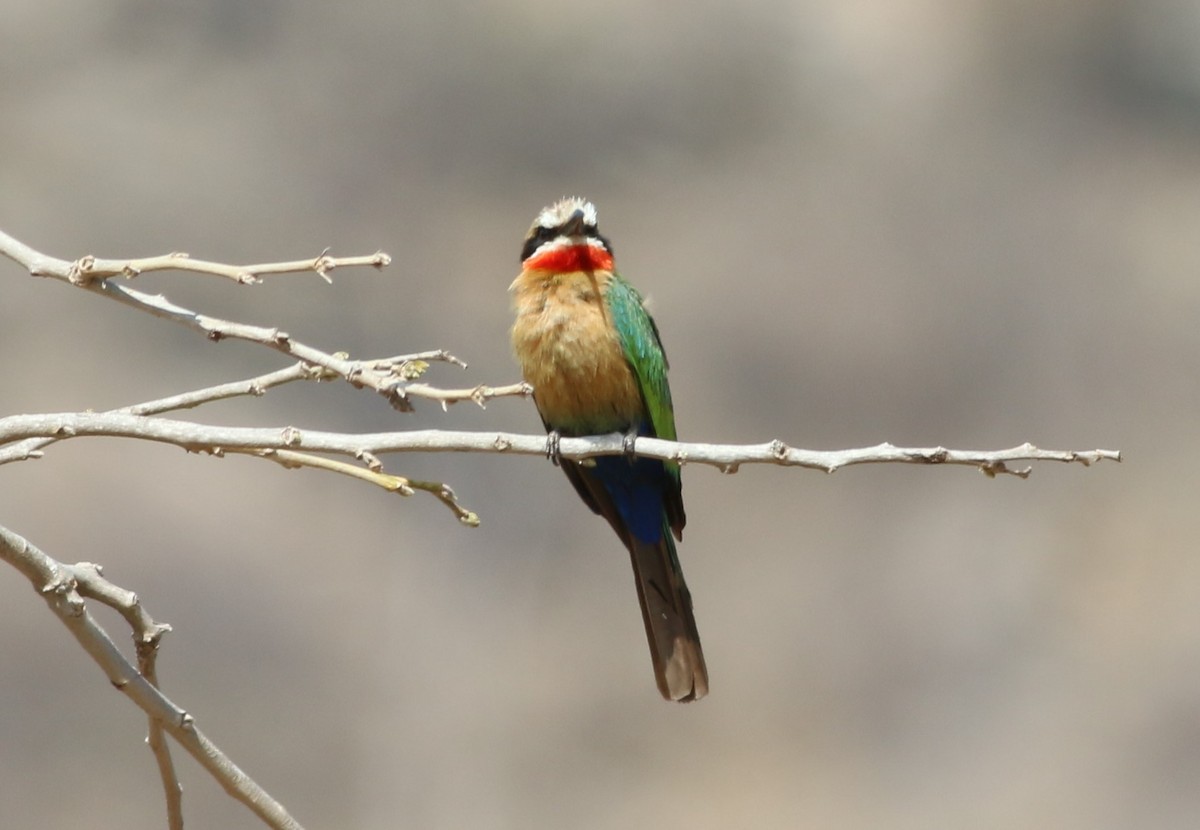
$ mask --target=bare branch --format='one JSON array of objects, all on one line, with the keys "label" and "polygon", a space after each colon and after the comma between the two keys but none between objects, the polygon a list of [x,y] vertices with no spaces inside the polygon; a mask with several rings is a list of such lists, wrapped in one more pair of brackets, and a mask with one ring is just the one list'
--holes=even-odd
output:
[{"label": "bare branch", "polygon": [[462,523],[470,527],[477,527],[481,524],[477,514],[463,507],[458,503],[456,495],[450,487],[442,482],[424,481],[407,479],[408,486],[415,490],[422,490],[428,492],[443,502]]},{"label": "bare branch", "polygon": [[[269,388],[298,380],[319,379],[320,369],[299,363],[285,369],[240,381],[236,381],[115,409],[109,411],[141,415],[153,415],[176,410],[193,408],[211,402],[242,396],[262,396]],[[17,461],[22,461],[41,457],[43,448],[56,442],[58,438],[31,438],[0,450],[0,465]]]},{"label": "bare branch", "polygon": [[[163,635],[172,629],[168,624],[155,622],[145,610],[135,593],[119,587],[104,578],[101,567],[92,563],[83,562],[68,567],[76,585],[76,589],[81,597],[94,599],[116,610],[129,624],[132,630],[138,664],[137,670],[153,687],[158,688],[156,661],[159,644]],[[154,717],[149,717],[147,743],[151,750],[159,770],[167,806],[168,826],[171,830],[183,830],[182,791],[162,726]]]},{"label": "bare branch", "polygon": [[[133,627],[139,643],[158,640],[168,627],[153,622],[140,606],[135,594],[116,587],[103,578],[98,567],[87,563],[72,566],[58,562],[12,531],[0,526],[0,559],[8,562],[28,578],[35,588],[84,649],[100,666],[114,687],[132,700],[149,718],[177,741],[212,775],[231,796],[244,804],[269,826],[281,830],[302,830],[301,825],[276,801],[242,771],[196,727],[193,717],[163,695],[151,679],[131,665],[112,640],[86,609],[85,596],[116,607]],[[160,758],[160,772],[167,787],[179,788],[173,770],[166,771]]]},{"label": "bare branch", "polygon": [[[294,427],[252,428],[214,426],[114,412],[110,413],[66,413],[0,417],[0,445],[34,437],[60,439],[89,436],[125,437],[169,443],[193,452],[293,450],[361,457],[362,452],[374,455],[401,452],[504,452],[527,455],[545,455],[547,444],[546,436],[504,433],[427,430],[352,434],[301,430]],[[1006,474],[1027,477],[1029,469],[1012,469],[1007,465],[1020,461],[1049,461],[1088,464],[1102,460],[1120,461],[1120,452],[1100,449],[1085,451],[1043,450],[1028,443],[1005,450],[956,450],[944,448],[901,448],[888,443],[857,449],[822,451],[795,448],[777,440],[761,444],[746,445],[673,442],[649,437],[637,439],[635,450],[639,456],[676,462],[707,464],[732,474],[743,464],[767,464],[802,467],[830,472],[849,466],[870,463],[946,464],[976,467],[989,475]],[[560,439],[561,456],[573,459],[626,453],[624,434]]]},{"label": "bare branch", "polygon": [[380,270],[390,264],[391,256],[381,251],[366,256],[332,257],[327,249],[313,259],[248,265],[236,265],[193,259],[187,253],[175,252],[160,256],[126,259],[101,259],[89,254],[72,261],[45,256],[0,231],[0,251],[28,268],[31,274],[65,280],[81,286],[110,277],[135,278],[146,272],[173,270],[219,276],[247,285],[260,283],[264,276],[312,272],[330,282],[329,274],[338,267],[370,266]]},{"label": "bare branch", "polygon": [[462,523],[474,527],[480,524],[477,514],[461,506],[451,488],[443,483],[412,480],[408,478],[383,472],[381,464],[376,457],[367,452],[357,454],[362,461],[367,464],[366,468],[312,454],[277,449],[249,450],[224,448],[223,452],[244,454],[275,461],[286,468],[293,469],[304,467],[329,471],[362,480],[403,496],[411,496],[418,490],[429,492],[449,508]]},{"label": "bare branch", "polygon": [[236,339],[263,345],[344,378],[354,386],[370,388],[382,395],[397,411],[412,410],[411,398],[430,398],[445,406],[467,400],[482,406],[493,397],[531,395],[531,388],[523,382],[495,388],[480,386],[468,389],[444,390],[422,383],[411,382],[425,371],[421,364],[433,359],[466,367],[464,362],[442,350],[379,360],[355,361],[343,353],[331,354],[295,340],[279,328],[255,326],[208,316],[169,301],[162,293],[152,295],[120,284],[109,277],[131,277],[150,270],[187,270],[232,278],[241,283],[256,283],[261,275],[314,271],[326,277],[336,266],[367,265],[382,269],[391,261],[386,253],[337,259],[324,254],[313,260],[237,266],[192,259],[184,254],[126,260],[100,260],[88,255],[74,262],[47,256],[0,231],[0,253],[25,267],[33,275],[53,278],[203,333],[210,340]]},{"label": "bare branch", "polygon": [[[166,805],[169,830],[183,830],[182,786],[177,775],[164,728],[154,717],[148,717],[147,745],[150,749],[158,768]],[[156,666],[157,644],[152,648],[147,647],[138,649],[138,670],[153,687],[159,688]]]},{"label": "bare branch", "polygon": [[142,605],[136,593],[116,586],[104,577],[101,566],[87,561],[70,566],[64,566],[75,583],[75,587],[81,597],[96,600],[117,611],[131,627],[135,644],[140,647],[145,646],[156,648],[164,635],[171,631],[171,626],[164,623],[156,623]]},{"label": "bare branch", "polygon": [[331,379],[335,376],[304,363],[298,363],[289,367],[251,378],[217,385],[176,395],[123,407],[113,411],[141,415],[155,415],[167,412],[193,408],[217,401],[246,396],[261,397],[269,389],[299,380],[310,380]]},{"label": "bare branch", "polygon": [[[299,380],[320,381],[336,379],[342,376],[325,369],[302,362],[289,367],[248,379],[226,383],[115,409],[107,412],[141,415],[154,415],[177,410],[193,408],[216,401],[245,396],[261,396],[271,388]],[[0,449],[0,465],[42,457],[41,450],[60,439],[45,437],[29,439]],[[391,357],[369,362],[372,367],[401,367],[427,364],[427,360],[437,360],[465,365],[459,359],[443,350]],[[491,387],[478,387],[472,390],[441,390],[425,386],[432,398],[444,400],[448,395],[460,400],[473,399],[482,407],[486,399],[497,396]],[[498,387],[497,394],[525,394],[528,388]],[[477,396],[478,390],[484,390],[484,394]]]}]

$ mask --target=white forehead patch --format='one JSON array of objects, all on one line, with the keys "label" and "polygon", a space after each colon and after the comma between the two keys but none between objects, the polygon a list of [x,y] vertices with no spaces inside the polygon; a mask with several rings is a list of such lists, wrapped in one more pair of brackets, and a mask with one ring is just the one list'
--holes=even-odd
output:
[{"label": "white forehead patch", "polygon": [[536,224],[541,227],[551,229],[563,224],[576,210],[582,210],[584,215],[584,223],[594,228],[597,224],[597,214],[595,206],[591,202],[579,197],[569,197],[543,209],[537,219]]}]

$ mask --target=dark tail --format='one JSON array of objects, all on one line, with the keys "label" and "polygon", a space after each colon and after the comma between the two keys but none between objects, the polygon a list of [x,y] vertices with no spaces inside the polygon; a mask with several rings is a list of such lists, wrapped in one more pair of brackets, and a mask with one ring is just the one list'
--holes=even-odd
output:
[{"label": "dark tail", "polygon": [[708,676],[693,612],[690,593],[685,583],[670,530],[665,527],[659,541],[652,543],[643,542],[630,533],[626,538],[630,550],[637,589],[658,687],[665,699],[683,702],[701,699],[708,693]]},{"label": "dark tail", "polygon": [[[604,516],[629,551],[658,688],[666,700],[691,701],[704,697],[708,691],[708,677],[688,591],[676,552],[673,534],[681,531],[685,520],[676,479],[672,497],[664,495],[665,472],[660,462],[641,459],[631,463],[627,458],[599,457],[589,465],[563,460],[562,468],[584,501],[595,512]],[[618,507],[618,497],[625,510]]]}]

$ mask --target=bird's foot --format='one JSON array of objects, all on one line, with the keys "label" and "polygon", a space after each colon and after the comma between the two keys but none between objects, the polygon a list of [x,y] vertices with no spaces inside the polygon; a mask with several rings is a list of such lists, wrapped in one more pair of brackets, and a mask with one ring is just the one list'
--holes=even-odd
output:
[{"label": "bird's foot", "polygon": [[634,427],[624,434],[622,442],[622,450],[625,455],[630,458],[635,457],[635,446],[636,440],[639,436],[637,427]]},{"label": "bird's foot", "polygon": [[560,440],[561,436],[557,430],[550,430],[547,435],[547,440],[546,457],[556,466],[561,466]]}]

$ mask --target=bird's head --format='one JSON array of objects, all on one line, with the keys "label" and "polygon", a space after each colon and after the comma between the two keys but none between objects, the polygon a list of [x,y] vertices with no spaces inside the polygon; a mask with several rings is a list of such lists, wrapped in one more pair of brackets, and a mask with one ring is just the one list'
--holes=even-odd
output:
[{"label": "bird's head", "polygon": [[593,204],[579,197],[569,197],[545,208],[540,212],[527,233],[521,256],[524,270],[540,270],[560,272],[611,270],[613,261],[611,245],[598,231],[596,210]]}]

